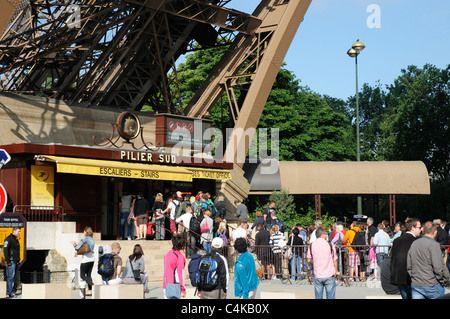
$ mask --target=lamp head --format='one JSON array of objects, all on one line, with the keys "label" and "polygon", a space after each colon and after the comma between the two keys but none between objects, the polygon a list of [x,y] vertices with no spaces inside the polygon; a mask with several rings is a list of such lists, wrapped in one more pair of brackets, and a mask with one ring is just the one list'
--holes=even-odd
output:
[{"label": "lamp head", "polygon": [[355,50],[356,49],[350,48],[347,52],[348,55],[353,58],[354,57],[355,57],[360,53]]},{"label": "lamp head", "polygon": [[355,42],[352,46],[353,49],[359,53],[365,48],[365,45],[361,42],[360,42],[358,38],[357,42]]}]

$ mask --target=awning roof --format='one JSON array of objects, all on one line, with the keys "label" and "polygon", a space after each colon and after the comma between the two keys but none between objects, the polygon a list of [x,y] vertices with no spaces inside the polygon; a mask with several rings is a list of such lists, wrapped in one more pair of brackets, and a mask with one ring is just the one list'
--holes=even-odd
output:
[{"label": "awning roof", "polygon": [[125,178],[151,179],[156,180],[191,181],[195,178],[208,179],[231,179],[230,170],[225,170],[190,167],[168,166],[151,164],[131,163],[129,162],[102,160],[44,155],[40,155],[40,159],[57,163],[57,172],[62,173],[103,176]]},{"label": "awning roof", "polygon": [[[318,162],[272,161],[266,163],[246,164],[244,168],[247,178],[251,185],[250,194],[268,194],[275,190],[286,189],[292,194],[347,194],[364,195],[387,194],[408,195],[415,194],[430,195],[430,186],[428,172],[423,162],[417,161],[396,161],[390,162],[386,161],[368,162]],[[274,174],[263,174],[265,170],[271,172],[268,166],[278,164],[278,169]]]}]

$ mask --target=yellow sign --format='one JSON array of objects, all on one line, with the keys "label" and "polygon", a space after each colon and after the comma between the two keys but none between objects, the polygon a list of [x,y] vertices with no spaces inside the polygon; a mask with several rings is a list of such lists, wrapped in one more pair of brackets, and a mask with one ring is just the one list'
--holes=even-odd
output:
[{"label": "yellow sign", "polygon": [[194,168],[189,168],[189,169],[192,173],[192,177],[194,178],[201,179],[205,179],[224,180],[230,180],[231,178],[231,174],[229,170],[218,170],[208,169]]},{"label": "yellow sign", "polygon": [[43,155],[44,158],[53,161],[57,162],[57,173],[66,173],[101,176],[127,178],[151,179],[158,180],[192,181],[192,172],[181,167],[146,164],[141,164],[125,162],[99,160],[63,157]]},{"label": "yellow sign", "polygon": [[204,179],[227,180],[232,178],[229,170],[214,169],[190,167],[168,166],[151,164],[147,164],[102,160],[42,155],[44,159],[56,162],[58,173],[65,173],[125,178],[162,180],[183,181],[191,182],[193,178]]},{"label": "yellow sign", "polygon": [[191,175],[183,172],[178,172],[175,170],[171,172],[147,169],[127,168],[123,168],[103,166],[90,166],[66,164],[57,163],[58,172],[102,176],[112,177],[129,178],[164,180],[192,181]]},{"label": "yellow sign", "polygon": [[54,206],[54,170],[52,166],[48,166],[40,165],[42,166],[31,165],[31,206]]}]

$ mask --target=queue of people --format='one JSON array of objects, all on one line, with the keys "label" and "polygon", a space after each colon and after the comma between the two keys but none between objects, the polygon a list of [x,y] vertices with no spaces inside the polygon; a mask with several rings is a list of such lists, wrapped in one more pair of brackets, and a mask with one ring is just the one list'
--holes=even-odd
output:
[{"label": "queue of people", "polygon": [[[435,298],[444,294],[444,288],[450,281],[450,276],[447,264],[447,249],[440,246],[449,244],[449,235],[444,229],[445,222],[438,220],[421,225],[416,218],[407,218],[404,223],[398,223],[391,228],[386,220],[375,226],[373,218],[368,218],[366,223],[355,221],[347,228],[342,224],[335,223],[326,230],[320,219],[311,225],[294,225],[289,231],[277,215],[275,203],[271,202],[266,210],[257,212],[252,227],[246,218],[237,220],[237,229],[230,230],[224,217],[207,193],[198,194],[192,198],[187,197],[183,200],[181,193],[177,192],[167,206],[158,203],[160,213],[169,215],[171,223],[165,231],[170,233],[173,247],[165,256],[163,286],[166,299],[185,297],[184,269],[188,259],[192,285],[197,287],[199,297],[203,299],[226,298],[228,293],[229,271],[234,266],[235,296],[241,298],[254,298],[260,281],[265,279],[276,280],[281,279],[283,274],[292,281],[313,278],[315,298],[322,299],[324,293],[327,299],[335,298],[336,282],[345,279],[351,281],[384,280],[383,287],[390,284],[393,293],[399,293],[404,298]],[[123,272],[121,259],[117,256],[121,246],[116,242],[113,275],[105,279],[110,285],[115,279],[126,283],[141,282],[147,290],[148,276],[145,272],[142,249],[138,244],[127,260]],[[236,217],[248,217],[248,208],[236,200]],[[82,278],[88,285],[88,294],[92,287],[89,277],[89,265],[83,265]],[[212,268],[217,277],[214,283],[205,281]],[[87,230],[84,242],[74,243],[76,248],[91,240]],[[185,201],[182,212],[177,208]],[[185,255],[179,252],[186,248]],[[130,212],[134,211],[132,203]]]},{"label": "queue of people", "polygon": [[[211,219],[213,222],[212,226],[204,235],[210,240],[206,242],[200,236],[196,236],[200,244],[210,242],[212,238],[211,233],[215,232],[220,222],[225,220],[226,211],[224,201],[224,196],[220,194],[217,196],[213,197],[207,192],[203,192],[199,191],[196,195],[188,194],[178,191],[173,194],[166,189],[164,193],[159,192],[150,198],[146,198],[142,192],[134,195],[125,190],[121,194],[119,204],[119,217],[118,234],[117,239],[122,240],[170,240],[173,234],[181,232],[186,232],[189,227],[190,215],[184,215],[188,210],[202,222],[205,217],[205,211],[209,210],[208,226],[211,226]],[[239,211],[246,215],[247,210],[245,204],[240,204]]]}]

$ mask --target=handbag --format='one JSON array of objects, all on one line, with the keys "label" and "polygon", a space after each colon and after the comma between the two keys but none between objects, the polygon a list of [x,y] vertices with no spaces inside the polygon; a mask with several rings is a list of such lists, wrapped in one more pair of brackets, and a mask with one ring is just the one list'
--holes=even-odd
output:
[{"label": "handbag", "polygon": [[84,254],[91,252],[91,250],[89,245],[86,241],[77,251],[78,256],[79,255]]},{"label": "handbag", "polygon": [[167,283],[166,284],[166,297],[169,299],[180,299],[181,297],[181,287],[179,283],[173,283],[175,284]]},{"label": "handbag", "polygon": [[[175,282],[175,275],[177,268],[175,268],[174,271],[174,283],[166,283],[165,294],[167,299],[180,299],[181,297],[181,287],[180,283]],[[178,255],[174,252],[173,253],[177,256],[177,260],[178,259]]]},{"label": "handbag", "polygon": [[156,212],[156,218],[154,219],[159,220],[160,220],[164,218],[164,214],[163,214],[161,209],[157,209]]},{"label": "handbag", "polygon": [[291,244],[288,248],[285,254],[285,258],[288,258],[286,259],[291,260],[293,257],[292,245],[293,241],[293,237],[291,237]]},{"label": "handbag", "polygon": [[130,265],[132,270],[133,276],[136,281],[140,281],[141,279],[140,273],[141,274],[139,269],[134,270],[136,269],[134,269],[131,261],[130,260]]},{"label": "handbag", "polygon": [[207,221],[206,219],[205,223],[201,228],[201,233],[208,231],[210,230],[208,229],[210,229]]}]

